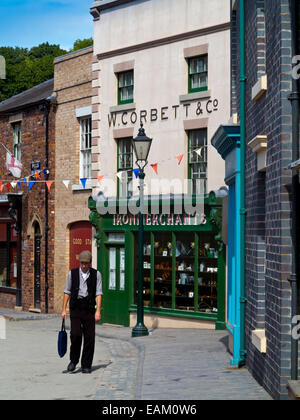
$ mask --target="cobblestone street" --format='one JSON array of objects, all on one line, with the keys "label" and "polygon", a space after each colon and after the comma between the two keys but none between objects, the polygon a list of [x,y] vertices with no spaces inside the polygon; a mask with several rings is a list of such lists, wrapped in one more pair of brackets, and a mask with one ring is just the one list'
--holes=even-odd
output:
[{"label": "cobblestone street", "polygon": [[188,329],[159,329],[151,331],[149,336],[135,339],[131,339],[131,329],[107,325],[97,326],[96,347],[92,375],[82,375],[79,364],[73,374],[67,373],[68,355],[61,360],[57,354],[57,334],[61,324],[59,316],[38,320],[6,320],[6,340],[0,340],[0,400],[42,400],[68,400],[72,399],[91,400],[209,400],[226,399],[270,400],[271,398],[255,381],[246,368],[235,370],[229,368],[230,356],[226,350],[226,331],[204,331]]}]

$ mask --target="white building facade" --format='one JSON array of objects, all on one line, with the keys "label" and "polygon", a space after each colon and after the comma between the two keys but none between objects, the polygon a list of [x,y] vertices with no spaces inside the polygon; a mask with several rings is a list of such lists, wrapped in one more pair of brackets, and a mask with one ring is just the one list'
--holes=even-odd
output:
[{"label": "white building facade", "polygon": [[[169,194],[206,194],[224,185],[224,162],[210,143],[210,139],[222,122],[230,120],[230,0],[98,0],[92,4],[91,13],[94,18],[94,50],[93,73],[92,122],[92,175],[93,197],[101,191],[108,197],[127,198],[138,194],[138,181],[133,171],[136,167],[131,140],[136,136],[142,123],[147,136],[153,139],[145,173],[146,195]],[[98,250],[93,250],[95,258]]]}]

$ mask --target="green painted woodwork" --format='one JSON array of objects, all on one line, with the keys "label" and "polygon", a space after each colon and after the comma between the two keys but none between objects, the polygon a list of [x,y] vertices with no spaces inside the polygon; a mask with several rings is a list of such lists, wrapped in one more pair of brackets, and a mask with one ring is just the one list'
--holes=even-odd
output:
[{"label": "green painted woodwork", "polygon": [[[151,265],[150,274],[150,304],[144,308],[145,313],[149,313],[198,319],[211,320],[216,323],[216,329],[225,329],[225,248],[221,240],[222,214],[222,200],[211,194],[204,199],[204,206],[206,218],[206,224],[200,225],[180,225],[160,226],[144,225],[145,232],[150,232],[151,253],[150,258]],[[135,280],[135,237],[138,232],[138,225],[127,224],[120,226],[113,225],[114,216],[108,214],[101,217],[97,212],[95,199],[89,198],[90,220],[96,229],[96,235],[98,251],[98,269],[102,273],[103,283],[103,301],[102,322],[129,326],[130,311],[136,311],[134,295],[136,289],[134,285]],[[201,233],[212,232],[218,244],[218,252],[217,298],[218,314],[199,312],[198,301],[199,295],[198,291],[199,259],[199,250]],[[182,232],[190,232],[191,240],[195,245],[194,272],[194,310],[189,311],[176,308],[176,235]],[[154,307],[154,292],[155,286],[154,281],[155,271],[154,267],[155,261],[154,250],[155,234],[159,232],[169,232],[172,245],[172,293],[171,308]],[[115,247],[117,251],[117,261],[119,262],[120,247],[125,247],[125,291],[118,290],[120,274],[119,267],[117,269],[117,290],[109,290],[109,247]],[[124,233],[124,242],[109,242],[108,237],[109,233]],[[124,200],[116,200],[116,212],[123,210]],[[170,208],[172,214],[176,200],[171,199]],[[158,200],[159,208],[162,208],[162,200]],[[191,195],[191,202],[195,198]]]}]

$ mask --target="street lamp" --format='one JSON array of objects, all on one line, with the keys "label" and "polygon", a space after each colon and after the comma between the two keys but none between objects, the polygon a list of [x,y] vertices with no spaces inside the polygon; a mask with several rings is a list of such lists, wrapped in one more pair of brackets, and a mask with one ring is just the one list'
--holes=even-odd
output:
[{"label": "street lamp", "polygon": [[151,145],[152,139],[146,136],[142,123],[137,137],[133,139],[133,146],[136,158],[136,163],[139,168],[139,199],[140,203],[139,214],[139,228],[138,251],[138,283],[137,318],[137,323],[132,332],[132,337],[139,337],[149,335],[148,330],[144,323],[143,291],[143,271],[144,249],[144,235],[143,216],[144,194],[144,180],[145,176],[144,169],[147,164],[147,160]]}]

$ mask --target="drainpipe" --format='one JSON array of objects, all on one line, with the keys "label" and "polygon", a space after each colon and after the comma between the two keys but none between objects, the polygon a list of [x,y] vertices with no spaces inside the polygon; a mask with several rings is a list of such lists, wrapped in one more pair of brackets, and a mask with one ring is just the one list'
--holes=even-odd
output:
[{"label": "drainpipe", "polygon": [[[48,203],[48,189],[45,183],[45,262],[44,266],[45,274],[45,313],[48,313],[48,292],[49,288],[48,281],[48,243],[49,221],[49,217],[48,210],[49,212]],[[45,169],[46,171],[45,176],[46,182],[49,178],[48,170],[49,162],[49,117],[51,102],[51,98],[47,98],[44,103],[40,108],[41,111],[44,111],[45,127]]]},{"label": "drainpipe", "polygon": [[245,293],[245,222],[246,218],[245,199],[245,147],[246,131],[245,108],[245,95],[246,81],[247,79],[245,73],[245,0],[240,0],[240,361],[239,366],[243,366],[245,363],[246,350],[245,349],[245,306],[246,302]]},{"label": "drainpipe", "polygon": [[[297,258],[298,260],[298,239],[297,230],[298,226],[297,219],[297,192],[299,184],[297,170],[292,170],[292,250],[292,257],[290,283],[291,283],[291,313],[292,319],[297,313],[297,307],[298,301],[297,297],[298,275],[299,268]],[[296,78],[292,78],[292,92],[288,98],[291,102],[292,110],[292,162],[299,160],[299,98],[298,83]],[[291,31],[292,35],[292,57],[297,56],[297,34],[296,11],[296,4],[295,0],[290,0]],[[291,380],[298,380],[298,340],[292,338],[291,347]]]}]

